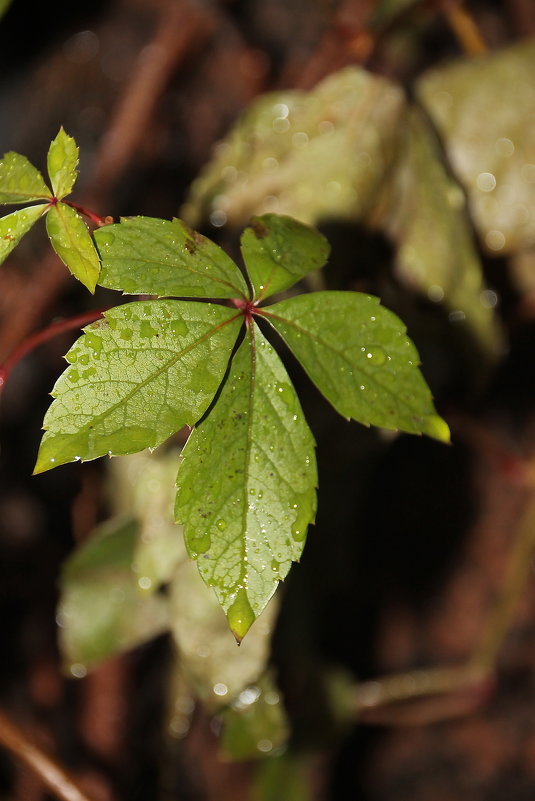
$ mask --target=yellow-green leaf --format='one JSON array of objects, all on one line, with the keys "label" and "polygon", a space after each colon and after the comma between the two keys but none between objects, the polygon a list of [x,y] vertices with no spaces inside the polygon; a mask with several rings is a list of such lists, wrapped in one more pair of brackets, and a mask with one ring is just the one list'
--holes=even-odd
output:
[{"label": "yellow-green leaf", "polygon": [[51,207],[47,215],[47,231],[53,248],[72,274],[86,286],[90,291],[94,292],[100,269],[100,261],[90,233],[80,214],[74,209],[63,203],[58,203]]},{"label": "yellow-green leaf", "polygon": [[0,219],[0,264],[4,261],[7,256],[19,242],[23,235],[27,233],[38,219],[42,216],[48,206],[45,204],[39,204],[16,211]]},{"label": "yellow-green leaf", "polygon": [[77,169],[79,153],[75,140],[66,133],[62,127],[51,144],[48,152],[47,161],[48,172],[55,197],[60,200],[71,192],[77,177]]},{"label": "yellow-green leaf", "polygon": [[0,162],[0,204],[18,204],[36,200],[51,199],[52,195],[41,174],[29,161],[26,157],[14,152],[7,152]]}]

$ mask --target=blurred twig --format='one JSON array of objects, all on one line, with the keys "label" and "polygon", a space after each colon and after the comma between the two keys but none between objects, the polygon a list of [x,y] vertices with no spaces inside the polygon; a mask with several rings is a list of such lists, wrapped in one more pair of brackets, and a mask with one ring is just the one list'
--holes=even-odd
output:
[{"label": "blurred twig", "polygon": [[466,8],[462,0],[448,0],[442,3],[442,11],[452,31],[455,35],[465,54],[469,56],[478,56],[486,53],[488,49],[477,24],[474,18]]},{"label": "blurred twig", "polygon": [[4,746],[18,759],[38,775],[52,794],[62,801],[92,801],[81,789],[73,778],[50,757],[29,740],[23,731],[7,717],[4,713],[0,712],[0,743]]}]

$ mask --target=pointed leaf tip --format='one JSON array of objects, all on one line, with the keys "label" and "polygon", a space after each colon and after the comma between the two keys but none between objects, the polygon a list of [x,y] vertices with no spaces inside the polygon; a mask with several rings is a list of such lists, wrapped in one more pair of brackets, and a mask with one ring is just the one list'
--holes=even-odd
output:
[{"label": "pointed leaf tip", "polygon": [[77,168],[79,156],[79,149],[74,139],[68,135],[62,126],[50,146],[47,157],[47,165],[49,177],[53,188],[54,196],[60,200],[67,195],[71,193],[78,174]]},{"label": "pointed leaf tip", "polygon": [[248,598],[245,587],[238,590],[235,600],[228,610],[227,615],[229,626],[238,644],[239,645],[255,620],[256,619]]},{"label": "pointed leaf tip", "polygon": [[451,440],[451,433],[448,425],[440,416],[436,415],[437,416],[430,416],[426,421],[426,425],[423,433],[443,443],[450,444]]}]

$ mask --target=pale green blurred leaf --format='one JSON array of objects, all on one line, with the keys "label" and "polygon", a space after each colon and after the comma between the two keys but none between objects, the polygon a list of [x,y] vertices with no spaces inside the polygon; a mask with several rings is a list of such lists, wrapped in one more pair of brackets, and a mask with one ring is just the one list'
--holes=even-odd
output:
[{"label": "pale green blurred leaf", "polygon": [[0,162],[0,204],[17,204],[36,200],[51,199],[52,195],[41,174],[29,161],[26,157],[14,152],[7,152]]},{"label": "pale green blurred leaf", "polygon": [[24,235],[29,231],[34,224],[43,214],[47,207],[46,203],[32,206],[16,211],[0,219],[0,265],[16,246]]},{"label": "pale green blurred leaf", "polygon": [[144,293],[162,296],[232,298],[237,296],[248,297],[247,285],[237,266],[219,246],[177,219],[171,221],[146,217],[135,217],[123,220],[120,224],[105,226],[95,232],[95,238],[102,260],[102,268],[99,283],[104,286],[132,294]]},{"label": "pale green blurred leaf", "polygon": [[133,567],[148,592],[153,592],[172,579],[179,563],[188,558],[185,549],[182,530],[174,521],[173,509],[174,505],[176,472],[179,452],[175,447],[167,451],[164,446],[153,453],[146,451],[111,460],[109,468],[109,496],[115,513],[134,516],[138,523],[139,535],[133,560]]},{"label": "pale green blurred leaf", "polygon": [[67,134],[62,127],[51,144],[48,152],[47,161],[48,172],[55,197],[60,200],[71,192],[77,177],[77,170],[79,150],[74,139]]},{"label": "pale green blurred leaf", "polygon": [[443,302],[449,312],[464,320],[476,338],[487,352],[496,353],[500,348],[500,334],[493,311],[485,301],[482,267],[468,222],[464,194],[443,163],[438,143],[425,118],[415,107],[407,113],[401,135],[402,139],[395,172],[384,189],[382,210],[378,213],[376,221],[396,244],[396,270],[405,283],[436,302]]},{"label": "pale green blurred leaf", "polygon": [[349,67],[328,77],[310,92],[288,91],[269,94],[256,101],[218,147],[213,159],[193,184],[189,199],[181,212],[194,226],[207,216],[222,214],[233,224],[245,224],[251,215],[272,212],[291,215],[306,223],[312,223],[324,218],[353,219],[363,216],[372,205],[380,180],[394,153],[398,124],[404,101],[402,91],[389,81],[356,67]]},{"label": "pale green blurred leaf", "polygon": [[131,569],[138,532],[137,523],[123,518],[110,521],[97,529],[89,540],[77,549],[65,562],[61,579],[61,598],[58,611],[60,649],[65,666],[76,676],[84,675],[85,670],[98,662],[136,646],[165,631],[169,625],[167,603],[161,596],[144,594],[138,583],[137,574]]},{"label": "pale green blurred leaf", "polygon": [[315,780],[314,767],[311,763],[311,758],[300,756],[290,753],[284,753],[259,763],[255,775],[252,791],[252,801],[281,801],[281,788],[284,792],[284,801],[310,801],[314,797],[313,790]]},{"label": "pale green blurred leaf", "polygon": [[420,362],[415,346],[406,334],[406,328],[398,317],[380,304],[378,298],[359,293],[330,291],[300,295],[265,308],[265,317],[283,338],[315,384],[340,414],[366,424],[415,433],[424,433],[443,441],[449,441],[448,426],[435,412],[430,391],[418,368]]},{"label": "pale green blurred leaf", "polygon": [[433,70],[423,76],[417,86],[418,95],[430,114],[442,138],[453,169],[466,190],[472,215],[483,244],[489,252],[502,255],[535,243],[535,61],[535,39],[531,38],[477,59],[459,61]]},{"label": "pale green blurred leaf", "polygon": [[271,674],[267,673],[252,685],[244,689],[229,707],[222,712],[223,729],[220,740],[221,747],[226,755],[236,761],[266,757],[286,744],[289,733],[288,723],[281,697]]},{"label": "pale green blurred leaf", "polygon": [[94,292],[100,269],[99,257],[88,229],[80,214],[74,209],[63,203],[58,203],[51,207],[47,215],[47,231],[53,248],[72,274],[86,286],[90,292]]},{"label": "pale green blurred leaf", "polygon": [[104,318],[85,328],[85,333],[74,345],[65,358],[71,364],[58,380],[51,395],[55,398],[45,417],[43,426],[45,430],[35,470],[40,472],[69,461],[94,459],[107,453],[122,454],[155,447],[184,425],[193,425],[207,409],[224,375],[233,345],[242,322],[234,310],[215,305],[173,300],[154,300],[127,304],[107,311]]},{"label": "pale green blurred leaf", "polygon": [[240,641],[258,616],[303,549],[308,524],[313,521],[316,507],[315,490],[317,479],[313,438],[304,418],[295,390],[278,356],[253,322],[232,362],[230,373],[214,408],[192,433],[183,452],[177,480],[178,488],[175,514],[177,521],[184,524],[188,553],[197,560],[200,573],[208,585],[212,586],[227,616],[231,630]]},{"label": "pale green blurred leaf", "polygon": [[288,217],[277,215],[265,215],[252,219],[250,226],[246,228],[241,237],[241,250],[253,289],[254,299],[259,301],[292,286],[305,275],[324,266],[329,254],[329,246],[326,240],[319,232]]},{"label": "pale green blurred leaf", "polygon": [[188,681],[208,708],[214,710],[226,705],[235,699],[265,671],[270,652],[271,637],[279,604],[277,597],[272,598],[261,617],[252,628],[239,647],[229,630],[228,623],[214,594],[208,591],[193,561],[187,560],[179,565],[170,588],[171,630],[179,651],[182,669]]}]

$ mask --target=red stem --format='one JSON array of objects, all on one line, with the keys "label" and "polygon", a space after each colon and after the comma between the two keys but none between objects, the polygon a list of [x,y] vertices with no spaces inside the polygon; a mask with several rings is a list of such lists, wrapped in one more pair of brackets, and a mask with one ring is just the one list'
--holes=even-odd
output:
[{"label": "red stem", "polygon": [[40,331],[26,338],[10,355],[0,367],[0,390],[4,387],[13,369],[23,357],[40,345],[57,335],[70,330],[81,327],[85,324],[90,322],[101,316],[109,307],[106,308],[92,311],[73,317],[53,323]]},{"label": "red stem", "polygon": [[105,217],[101,217],[89,209],[72,201],[64,200],[62,202],[74,209],[93,222],[96,226],[101,227],[108,224],[113,223],[113,218],[109,216]]}]

